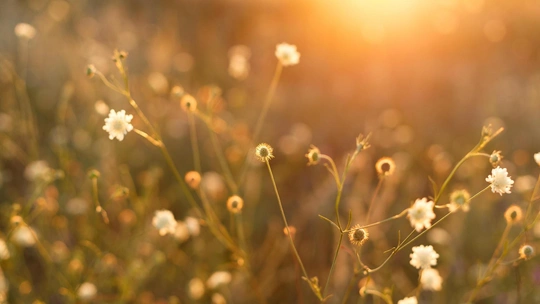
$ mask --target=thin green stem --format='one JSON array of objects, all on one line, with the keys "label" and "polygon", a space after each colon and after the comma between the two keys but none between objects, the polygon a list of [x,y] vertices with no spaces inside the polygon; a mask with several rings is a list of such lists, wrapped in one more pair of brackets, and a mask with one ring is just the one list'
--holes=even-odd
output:
[{"label": "thin green stem", "polygon": [[324,290],[323,288],[323,294],[321,295],[325,296],[329,286],[336,263],[339,252],[341,248],[342,240],[343,242],[344,233],[342,232],[341,231],[338,242],[334,255],[330,270],[328,276],[325,286]]},{"label": "thin green stem", "polygon": [[274,189],[278,202],[283,221],[284,221],[285,227],[287,231],[287,235],[294,254],[301,269],[306,280],[308,280],[310,287],[316,296],[321,300],[320,292],[316,291],[312,284],[305,268],[294,244],[294,242],[284,211],[279,193],[275,180],[270,164],[267,159],[265,162],[267,166],[269,173]]},{"label": "thin green stem", "polygon": [[191,142],[194,161],[194,167],[196,172],[202,173],[201,166],[200,154],[198,144],[197,138],[196,127],[193,115],[191,112],[188,112],[188,119],[190,127],[190,136]]},{"label": "thin green stem", "polygon": [[369,223],[372,209],[376,198],[379,192],[382,185],[384,179],[384,175],[381,175],[379,179],[378,183],[372,196],[372,198],[369,205],[366,217],[366,223]]},{"label": "thin green stem", "polygon": [[[253,147],[254,143],[258,141],[261,130],[268,111],[276,91],[277,87],[283,67],[281,63],[278,61],[271,83],[264,102],[263,107],[257,121],[252,138],[248,147]],[[247,172],[249,168],[249,158],[252,154],[250,150],[246,155],[240,177],[238,181],[238,185],[242,185],[245,179]]]},{"label": "thin green stem", "polygon": [[209,125],[207,125],[209,130],[212,144],[220,165],[224,174],[225,179],[230,189],[233,194],[238,194],[238,187],[234,180],[232,173],[224,155],[223,154],[223,150],[220,144],[219,140],[214,132]]}]

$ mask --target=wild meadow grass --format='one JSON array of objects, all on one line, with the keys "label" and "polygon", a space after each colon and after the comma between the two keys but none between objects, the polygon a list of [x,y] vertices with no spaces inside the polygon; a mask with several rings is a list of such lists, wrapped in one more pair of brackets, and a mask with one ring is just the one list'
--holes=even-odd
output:
[{"label": "wild meadow grass", "polygon": [[[56,95],[54,106],[46,108],[27,82],[34,72],[30,53],[47,36],[31,24],[19,23],[10,32],[17,41],[16,56],[4,53],[0,58],[1,107],[0,112],[0,141],[2,145],[0,224],[0,303],[214,303],[540,303],[538,287],[540,270],[536,256],[540,235],[540,181],[537,177],[540,155],[522,149],[518,157],[508,157],[501,139],[507,131],[497,119],[488,124],[477,123],[476,144],[450,132],[438,143],[387,152],[385,141],[408,141],[411,127],[403,128],[394,139],[386,138],[384,130],[372,125],[355,131],[358,137],[346,139],[348,146],[335,149],[317,139],[318,132],[332,132],[332,136],[341,137],[345,130],[322,124],[311,128],[299,122],[288,134],[280,134],[280,113],[275,114],[276,100],[283,99],[282,77],[310,59],[309,51],[285,42],[263,52],[239,44],[228,51],[227,77],[250,84],[252,58],[271,63],[273,74],[264,76],[265,84],[243,92],[170,78],[160,72],[150,72],[143,85],[130,71],[139,69],[137,55],[115,48],[108,62],[89,55],[87,65],[78,67],[77,81],[67,81]],[[92,92],[94,102],[81,106],[74,102],[77,91]],[[60,18],[67,2],[56,1],[50,16]],[[456,139],[463,154],[451,154],[444,144]],[[421,155],[429,155],[433,169],[420,166]],[[382,112],[382,120],[395,121],[396,111]],[[39,117],[48,111],[53,113],[49,124]],[[250,100],[235,108],[230,100]],[[252,121],[244,119],[241,113],[253,115]],[[529,130],[511,130],[512,134],[525,133]]]}]

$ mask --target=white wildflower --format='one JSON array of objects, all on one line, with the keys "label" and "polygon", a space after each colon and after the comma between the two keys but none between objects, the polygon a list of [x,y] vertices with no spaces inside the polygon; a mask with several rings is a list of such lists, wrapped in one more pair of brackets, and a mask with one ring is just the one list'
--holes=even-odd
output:
[{"label": "white wildflower", "polygon": [[511,193],[510,189],[514,183],[514,182],[508,175],[507,169],[498,167],[493,169],[492,168],[492,173],[486,179],[487,182],[491,183],[491,188],[493,193],[498,193],[501,195],[504,193]]},{"label": "white wildflower", "polygon": [[430,290],[437,291],[442,289],[442,278],[439,273],[438,270],[430,268],[431,269],[426,269],[421,271],[420,283],[421,283],[423,289],[426,290]]},{"label": "white wildflower", "polygon": [[398,301],[397,304],[418,304],[417,298],[413,296],[414,297],[407,297],[403,299]]},{"label": "white wildflower", "polygon": [[408,213],[407,217],[408,217],[410,221],[412,226],[419,232],[424,228],[431,228],[431,221],[436,217],[433,211],[434,203],[433,201],[428,201],[426,197],[421,199],[417,199],[413,205],[408,209]]},{"label": "white wildflower", "polygon": [[410,254],[411,261],[410,262],[411,265],[418,269],[427,269],[432,267],[430,266],[435,266],[437,263],[437,259],[439,256],[430,244],[430,246],[419,245],[421,246],[416,246],[412,248],[413,253]]},{"label": "white wildflower", "polygon": [[15,26],[14,31],[16,36],[22,39],[30,40],[30,39],[34,38],[36,34],[36,30],[32,25],[25,23],[20,23]]},{"label": "white wildflower", "polygon": [[121,110],[117,112],[111,109],[109,115],[105,120],[105,124],[102,129],[109,133],[109,139],[113,139],[116,137],[119,141],[123,140],[125,135],[130,131],[133,130],[133,125],[129,124],[133,118],[133,115],[126,115],[125,110]]},{"label": "white wildflower", "polygon": [[154,227],[155,227],[159,230],[159,234],[163,236],[167,234],[168,233],[173,234],[177,231],[176,230],[177,223],[172,212],[168,210],[158,210],[160,211],[156,211],[152,222]]},{"label": "white wildflower", "polygon": [[276,46],[276,49],[275,54],[278,59],[283,66],[286,66],[295,65],[299,63],[300,54],[297,50],[296,46],[285,43],[281,43]]},{"label": "white wildflower", "polygon": [[96,296],[97,290],[96,286],[92,283],[88,282],[83,282],[85,283],[81,284],[77,291],[77,295],[80,300],[85,301],[89,301],[91,300]]},{"label": "white wildflower", "polygon": [[210,289],[214,289],[220,286],[221,285],[225,285],[231,282],[232,277],[230,273],[225,271],[217,271],[212,274],[208,279],[206,283],[206,286]]}]

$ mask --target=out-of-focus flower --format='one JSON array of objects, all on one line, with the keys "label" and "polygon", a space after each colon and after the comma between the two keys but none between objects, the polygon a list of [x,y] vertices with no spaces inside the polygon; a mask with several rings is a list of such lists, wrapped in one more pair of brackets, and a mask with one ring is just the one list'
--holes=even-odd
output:
[{"label": "out-of-focus flower", "polygon": [[40,161],[35,161],[29,164],[25,169],[24,175],[27,180],[32,181],[42,180],[46,178],[47,175],[50,171],[51,170],[46,161],[38,160]]},{"label": "out-of-focus flower", "polygon": [[448,206],[450,211],[453,212],[459,209],[461,207],[463,211],[468,212],[470,208],[469,204],[470,196],[469,192],[466,190],[456,190],[451,193],[450,198],[450,203]]},{"label": "out-of-focus flower", "polygon": [[23,225],[19,225],[21,226],[16,227],[13,232],[11,238],[12,241],[17,244],[23,247],[30,247],[35,245],[36,241],[34,234],[35,232],[30,227]]},{"label": "out-of-focus flower", "polygon": [[535,252],[533,247],[529,245],[524,245],[520,247],[519,251],[519,255],[521,259],[528,260],[534,256],[534,252]]},{"label": "out-of-focus flower", "polygon": [[36,29],[31,25],[26,23],[20,23],[15,26],[14,31],[16,36],[21,39],[29,40],[35,37],[36,33]]},{"label": "out-of-focus flower", "polygon": [[89,301],[91,300],[96,296],[97,290],[96,286],[92,283],[88,282],[83,282],[85,283],[81,284],[77,291],[77,295],[80,300],[85,301]]},{"label": "out-of-focus flower", "polygon": [[270,160],[274,157],[273,152],[273,148],[269,145],[265,143],[260,143],[256,148],[256,149],[255,153],[257,158],[262,162],[266,162]]},{"label": "out-of-focus flower", "polygon": [[412,226],[419,232],[424,228],[431,228],[431,221],[436,217],[433,211],[434,203],[433,201],[428,201],[426,197],[421,199],[417,199],[413,205],[408,209],[408,213],[407,217],[408,217],[410,221]]},{"label": "out-of-focus flower", "polygon": [[232,195],[227,201],[227,209],[232,213],[240,213],[242,210],[244,202],[242,198],[236,195]]},{"label": "out-of-focus flower", "polygon": [[2,239],[0,239],[0,259],[2,260],[6,260],[10,258],[10,253],[7,246],[6,242]]},{"label": "out-of-focus flower", "polygon": [[184,242],[189,239],[190,235],[189,229],[185,223],[181,221],[178,221],[176,227],[174,234],[175,239],[179,241],[180,243]]},{"label": "out-of-focus flower", "polygon": [[126,115],[125,110],[121,110],[117,112],[111,108],[109,115],[105,120],[105,124],[102,129],[109,133],[109,139],[113,139],[116,137],[119,141],[123,140],[125,135],[130,131],[133,130],[133,125],[130,123],[133,118],[133,115]]},{"label": "out-of-focus flower", "polygon": [[486,182],[491,183],[491,188],[493,193],[497,193],[501,195],[505,193],[511,193],[510,189],[514,183],[514,182],[508,175],[507,169],[498,167],[493,169],[492,168],[492,173],[486,178]]},{"label": "out-of-focus flower", "polygon": [[212,296],[212,304],[226,304],[226,300],[225,298],[222,294],[218,293],[214,293]]},{"label": "out-of-focus flower", "polygon": [[377,161],[375,166],[378,174],[381,176],[387,176],[392,175],[395,171],[396,166],[394,161],[392,158],[388,157],[383,157]]},{"label": "out-of-focus flower", "polygon": [[180,105],[182,109],[186,112],[195,112],[197,109],[197,101],[192,95],[188,94],[184,94],[180,101]]},{"label": "out-of-focus flower", "polygon": [[197,189],[199,187],[201,180],[201,176],[199,172],[195,171],[190,171],[186,173],[185,177],[185,181],[188,185],[189,187],[193,189]]},{"label": "out-of-focus flower", "polygon": [[229,64],[228,71],[230,76],[236,79],[241,80],[245,79],[249,75],[250,67],[249,60],[251,53],[248,47],[241,45],[237,45],[239,46],[232,47],[229,52]]},{"label": "out-of-focus flower", "polygon": [[439,256],[432,246],[428,246],[420,245],[421,246],[416,246],[412,248],[413,253],[410,254],[410,259],[411,257],[410,264],[418,269],[428,269],[437,264],[437,259]]},{"label": "out-of-focus flower", "polygon": [[429,290],[438,291],[442,289],[442,282],[443,280],[438,271],[438,270],[430,268],[431,269],[425,269],[421,271],[420,283],[421,283],[423,289],[425,290]]},{"label": "out-of-focus flower", "polygon": [[515,205],[511,205],[505,212],[504,216],[508,224],[514,224],[520,222],[523,216],[523,214],[522,210],[519,206]]},{"label": "out-of-focus flower", "polygon": [[200,233],[200,227],[199,220],[193,217],[186,217],[184,221],[190,234],[190,235],[194,237],[199,235]]},{"label": "out-of-focus flower", "polygon": [[540,165],[540,152],[534,154],[534,159],[537,164]]},{"label": "out-of-focus flower", "polygon": [[362,226],[358,224],[354,226],[353,226],[351,230],[348,235],[351,243],[357,246],[362,246],[369,238],[369,234],[367,230],[360,227]]},{"label": "out-of-focus flower", "polygon": [[71,199],[66,203],[66,210],[69,214],[74,215],[81,215],[86,214],[86,213],[88,209],[89,205],[87,201],[81,198],[76,197]]},{"label": "out-of-focus flower", "polygon": [[188,284],[188,293],[190,298],[194,300],[198,300],[201,299],[205,292],[205,288],[204,284],[202,280],[198,278],[192,278]]},{"label": "out-of-focus flower", "polygon": [[300,54],[297,50],[296,46],[294,45],[289,44],[285,43],[281,43],[276,46],[276,49],[275,54],[278,59],[283,66],[288,66],[295,65],[299,63]]},{"label": "out-of-focus flower", "polygon": [[160,211],[156,211],[152,222],[154,227],[155,227],[159,230],[159,234],[163,236],[169,233],[173,235],[176,231],[176,229],[177,223],[172,212],[168,210],[158,210]]},{"label": "out-of-focus flower", "polygon": [[232,277],[230,273],[226,271],[217,271],[212,274],[208,279],[206,283],[206,286],[210,289],[214,289],[222,285],[226,285],[230,283],[232,279]]},{"label": "out-of-focus flower", "polygon": [[413,296],[414,297],[407,297],[403,299],[398,301],[397,304],[418,304],[417,298]]}]

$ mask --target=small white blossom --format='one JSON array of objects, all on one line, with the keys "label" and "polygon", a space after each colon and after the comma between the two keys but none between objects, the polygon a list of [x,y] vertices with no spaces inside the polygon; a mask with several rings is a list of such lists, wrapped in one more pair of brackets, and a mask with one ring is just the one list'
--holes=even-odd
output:
[{"label": "small white blossom", "polygon": [[155,227],[159,230],[159,234],[163,236],[169,233],[173,235],[176,231],[176,229],[177,223],[172,212],[168,210],[158,210],[160,211],[156,211],[152,222],[154,227]]},{"label": "small white blossom", "polygon": [[408,217],[410,221],[412,226],[419,232],[424,228],[431,228],[431,221],[436,217],[433,211],[434,203],[433,201],[428,201],[426,197],[421,199],[417,199],[413,205],[408,210]]},{"label": "small white blossom", "polygon": [[535,153],[534,155],[534,159],[537,164],[540,165],[540,151],[539,153]]},{"label": "small white blossom", "polygon": [[130,131],[133,130],[133,125],[130,123],[133,118],[133,115],[126,115],[125,110],[121,110],[117,112],[111,109],[109,115],[105,120],[105,124],[102,129],[109,133],[109,139],[113,139],[116,137],[119,141],[123,140],[125,135]]},{"label": "small white blossom", "polygon": [[223,271],[217,271],[212,274],[208,279],[206,283],[207,287],[210,289],[214,289],[220,286],[221,285],[225,285],[230,283],[232,278],[231,274],[229,272]]},{"label": "small white blossom", "polygon": [[7,246],[6,242],[2,239],[0,239],[0,259],[2,260],[6,260],[10,258],[10,253],[7,247]]},{"label": "small white blossom", "polygon": [[88,282],[83,282],[85,283],[81,284],[77,291],[77,295],[80,300],[85,301],[89,301],[91,300],[96,296],[97,290],[96,286],[92,283]]},{"label": "small white blossom", "polygon": [[22,39],[30,40],[30,39],[34,38],[36,34],[36,30],[32,25],[25,23],[20,23],[15,26],[14,31],[16,36]]},{"label": "small white blossom", "polygon": [[430,268],[431,269],[426,269],[421,271],[420,283],[421,283],[423,289],[425,290],[429,290],[438,291],[442,289],[442,278],[439,273],[438,270]]},{"label": "small white blossom", "polygon": [[410,254],[411,261],[410,262],[411,265],[418,269],[427,269],[432,267],[430,266],[435,266],[437,263],[437,259],[439,256],[430,244],[430,246],[419,245],[421,246],[416,246],[412,248],[413,253]]},{"label": "small white blossom", "polygon": [[297,50],[296,46],[285,43],[281,43],[276,46],[276,49],[275,54],[278,59],[283,66],[288,66],[295,65],[299,63],[300,54]]},{"label": "small white blossom", "polygon": [[418,304],[417,298],[413,296],[414,297],[407,297],[403,299],[398,301],[397,304]]},{"label": "small white blossom", "polygon": [[514,182],[508,175],[507,169],[498,167],[493,169],[492,168],[492,173],[486,179],[487,182],[491,183],[491,189],[493,193],[498,193],[501,195],[504,193],[511,193],[510,189],[514,183]]}]

